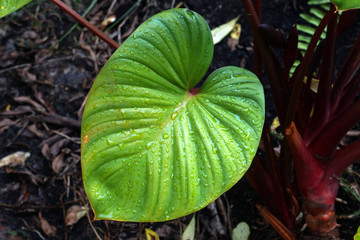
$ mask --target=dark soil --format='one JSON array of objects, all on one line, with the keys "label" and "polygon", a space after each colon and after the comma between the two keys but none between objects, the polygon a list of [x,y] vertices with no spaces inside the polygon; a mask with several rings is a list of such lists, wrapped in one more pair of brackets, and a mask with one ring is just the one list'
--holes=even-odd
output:
[{"label": "dark soil", "polygon": [[[24,8],[0,20],[0,159],[18,151],[32,153],[23,165],[0,167],[0,239],[96,239],[91,223],[102,239],[145,239],[144,229],[149,228],[157,232],[161,239],[179,239],[192,216],[162,223],[125,223],[109,221],[101,221],[91,222],[93,215],[90,209],[89,216],[81,218],[76,224],[65,226],[66,210],[75,205],[82,206],[89,206],[83,187],[80,164],[80,126],[83,104],[92,82],[114,50],[86,30],[79,26],[61,42],[57,42],[75,22],[49,1],[35,0]],[[239,222],[246,222],[251,227],[250,239],[280,239],[279,235],[264,221],[257,211],[255,205],[262,202],[244,178],[215,202],[220,224],[214,220],[213,214],[207,207],[197,213],[197,239],[231,239],[231,231]],[[251,70],[253,52],[251,31],[240,1],[228,0],[185,0],[182,5],[201,14],[212,28],[216,27],[240,15],[239,22],[242,26],[241,38],[235,50],[231,51],[226,39],[215,46],[213,61],[209,69],[209,73],[220,67],[231,65],[241,66]],[[262,15],[263,21],[287,33],[295,23],[303,21],[299,18],[299,12],[309,9],[304,1],[273,0],[264,2]],[[162,0],[143,0],[131,13],[126,15],[125,23],[118,33],[116,26],[107,33],[120,42],[118,36],[121,31],[122,41],[140,24],[149,17],[163,10],[176,6],[180,1]],[[99,28],[113,1],[104,0],[97,3],[86,17]],[[355,200],[344,190],[340,189],[339,197],[348,203],[338,203],[339,214],[348,216],[359,209],[359,202]],[[339,220],[341,237],[351,240],[359,224],[359,217],[348,220]],[[138,1],[132,0],[119,0],[111,11],[119,18]],[[83,13],[92,1],[88,0],[82,1],[69,0],[64,2],[71,5],[78,13]],[[346,51],[356,35],[351,31],[344,35],[340,58],[344,60]],[[270,100],[271,96],[267,96],[270,116],[274,116]],[[360,178],[350,174],[354,182],[360,182]],[[359,173],[359,165],[355,165],[353,169]],[[360,21],[354,28],[359,29]]]}]

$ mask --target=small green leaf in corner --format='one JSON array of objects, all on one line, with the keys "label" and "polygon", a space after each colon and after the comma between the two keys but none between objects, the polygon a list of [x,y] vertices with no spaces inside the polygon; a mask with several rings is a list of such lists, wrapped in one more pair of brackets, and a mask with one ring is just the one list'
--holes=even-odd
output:
[{"label": "small green leaf in corner", "polygon": [[354,236],[354,240],[360,240],[360,225],[357,230],[357,232]]},{"label": "small green leaf in corner", "polygon": [[341,11],[343,11],[353,9],[359,9],[360,7],[360,0],[331,0],[336,6],[337,9]]},{"label": "small green leaf in corner", "polygon": [[31,1],[32,0],[0,0],[0,18],[1,18],[17,10],[25,5]]}]

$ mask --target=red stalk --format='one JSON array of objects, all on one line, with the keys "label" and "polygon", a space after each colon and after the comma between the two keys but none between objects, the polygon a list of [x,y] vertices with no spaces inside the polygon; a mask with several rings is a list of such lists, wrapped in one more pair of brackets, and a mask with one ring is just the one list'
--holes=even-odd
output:
[{"label": "red stalk", "polygon": [[285,118],[285,111],[287,107],[289,92],[286,79],[283,76],[280,63],[279,62],[269,48],[262,36],[257,27],[260,22],[255,9],[251,1],[252,0],[242,0],[243,5],[247,14],[251,27],[254,33],[254,41],[255,45],[258,49],[262,59],[271,84],[276,107],[277,107],[280,123],[282,124]]},{"label": "red stalk", "polygon": [[[259,53],[259,49],[256,47],[254,47],[254,72],[261,81],[262,81],[262,70],[261,72],[262,66],[261,61],[261,57]],[[255,10],[257,14],[257,16],[260,23],[261,15],[261,2],[260,0],[256,0],[254,6],[255,4]]]},{"label": "red stalk", "polygon": [[331,175],[340,176],[346,168],[350,166],[351,164],[360,159],[360,140],[353,143],[342,148],[335,153],[335,157],[329,162],[326,169],[327,175]]},{"label": "red stalk", "polygon": [[342,97],[340,101],[337,109],[337,113],[341,113],[347,109],[348,108],[359,93],[360,91],[360,71],[358,75],[353,78],[355,79],[350,80],[350,84],[344,89],[344,92]]},{"label": "red stalk", "polygon": [[286,203],[286,199],[280,183],[275,180],[269,174],[262,162],[258,157],[255,157],[249,170],[245,174],[246,178],[259,195],[268,208],[280,219],[284,222],[287,227],[292,228],[293,223],[293,219],[290,217],[289,212],[290,211]]},{"label": "red stalk", "polygon": [[353,79],[356,72],[360,67],[360,32],[359,34],[353,45],[353,46],[348,55],[340,71],[336,80],[333,88],[332,99],[332,111],[335,112],[335,111],[339,105],[339,102],[343,93],[344,88],[348,85],[350,80]]},{"label": "red stalk", "polygon": [[290,126],[285,130],[286,138],[290,147],[292,153],[296,178],[299,189],[305,198],[306,197],[311,194],[311,191],[318,186],[323,177],[324,173],[324,166],[316,159],[312,153],[306,146],[296,127],[294,122],[291,122]]},{"label": "red stalk", "polygon": [[308,46],[308,48],[303,59],[298,67],[298,72],[295,77],[293,89],[291,93],[289,102],[286,114],[285,124],[283,126],[287,127],[294,119],[295,114],[296,110],[297,101],[298,101],[303,83],[304,78],[306,75],[312,58],[317,44],[319,40],[322,33],[329,22],[334,16],[336,12],[335,6],[332,4],[330,9],[328,13],[324,17],[321,21],[314,34]]},{"label": "red stalk", "polygon": [[81,24],[87,28],[96,35],[108,44],[115,49],[117,49],[120,45],[115,41],[109,37],[104,33],[98,29],[93,25],[76,12],[61,1],[59,0],[51,0],[51,1],[72,17]]},{"label": "red stalk", "polygon": [[298,50],[297,46],[298,42],[298,32],[296,26],[292,29],[292,30],[288,38],[285,49],[284,54],[284,64],[285,64],[283,72],[285,79],[288,79],[289,77],[290,70],[294,63],[296,59]]},{"label": "red stalk", "polygon": [[312,151],[319,156],[325,158],[331,158],[335,151],[340,141],[351,128],[360,118],[360,98],[348,108],[344,112],[340,113],[329,121],[322,129],[319,133],[314,139],[309,146]]},{"label": "red stalk", "polygon": [[[319,81],[320,79],[318,90],[314,107],[314,113],[311,122],[310,126],[307,128],[306,132],[305,139],[311,138],[310,139],[318,133],[323,125],[328,121],[331,111],[330,107],[331,103],[331,93],[332,87],[331,87],[333,75],[334,63],[335,49],[336,31],[337,19],[337,15],[335,15],[330,22],[328,26],[327,32],[327,36],[325,42],[323,50],[322,61],[319,72]],[[309,137],[306,136],[307,135],[311,135]]]}]

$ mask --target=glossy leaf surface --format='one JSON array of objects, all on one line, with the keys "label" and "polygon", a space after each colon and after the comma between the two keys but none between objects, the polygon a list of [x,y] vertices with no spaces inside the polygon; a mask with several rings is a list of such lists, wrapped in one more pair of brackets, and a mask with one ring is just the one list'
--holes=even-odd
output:
[{"label": "glossy leaf surface", "polygon": [[0,0],[0,18],[5,16],[13,12],[22,7],[26,4],[30,2],[32,0]]},{"label": "glossy leaf surface", "polygon": [[331,0],[336,6],[338,10],[344,10],[355,9],[359,9],[360,7],[360,0]]},{"label": "glossy leaf surface", "polygon": [[257,149],[261,134],[264,117],[264,98],[262,85],[253,73],[237,67],[227,67],[219,69],[211,74],[198,91],[190,91],[199,83],[209,67],[213,52],[213,42],[209,27],[201,16],[191,11],[183,9],[173,9],[155,15],[140,26],[121,46],[108,61],[97,78],[90,92],[83,116],[82,131],[82,166],[84,185],[97,219],[109,219],[127,221],[163,221],[183,216],[200,209],[213,201],[237,182],[249,167]]}]

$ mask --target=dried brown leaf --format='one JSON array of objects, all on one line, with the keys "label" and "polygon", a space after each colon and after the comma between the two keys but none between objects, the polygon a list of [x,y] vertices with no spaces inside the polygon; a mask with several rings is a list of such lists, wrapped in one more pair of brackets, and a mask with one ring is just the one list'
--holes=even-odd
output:
[{"label": "dried brown leaf", "polygon": [[21,77],[23,82],[28,83],[36,82],[37,80],[37,79],[36,75],[29,72],[31,66],[30,65],[26,67],[21,69],[18,69],[18,72]]},{"label": "dried brown leaf", "polygon": [[227,43],[229,47],[231,52],[234,52],[232,51],[236,50],[236,48],[238,44],[238,39],[230,38],[228,38],[227,41]]},{"label": "dried brown leaf", "polygon": [[39,51],[38,51],[35,56],[35,63],[36,65],[40,63],[46,59],[52,56],[53,55],[53,51],[48,49],[43,49]]},{"label": "dried brown leaf", "polygon": [[17,124],[18,123],[18,119],[17,121],[13,121],[9,119],[6,118],[0,121],[0,134],[7,129],[12,126]]},{"label": "dried brown leaf", "polygon": [[65,226],[70,226],[75,224],[83,217],[87,214],[88,210],[88,208],[83,206],[75,205],[73,206],[71,206],[66,212],[65,222]]},{"label": "dried brown leaf", "polygon": [[68,143],[70,142],[70,140],[66,138],[62,138],[64,139],[61,139],[57,141],[50,147],[52,156],[57,156],[59,154],[60,150],[64,146]]},{"label": "dried brown leaf", "polygon": [[25,164],[24,163],[29,156],[30,158],[30,153],[28,152],[18,151],[16,152],[11,154],[7,156],[0,159],[0,167],[9,166],[15,167],[14,166]]},{"label": "dried brown leaf", "polygon": [[41,151],[42,155],[48,160],[52,159],[51,158],[51,151],[48,145],[49,144],[44,144]]},{"label": "dried brown leaf", "polygon": [[48,236],[56,236],[56,227],[53,226],[49,224],[47,220],[43,218],[41,212],[39,212],[38,216],[41,222],[41,227],[43,232]]},{"label": "dried brown leaf", "polygon": [[65,164],[63,160],[65,153],[66,152],[61,152],[60,154],[53,159],[52,164],[52,168],[55,173],[58,173],[64,168]]},{"label": "dried brown leaf", "polygon": [[30,132],[37,136],[37,137],[42,138],[46,136],[46,134],[38,129],[36,125],[37,124],[31,124],[33,125],[29,125],[27,128]]},{"label": "dried brown leaf", "polygon": [[18,206],[24,204],[28,199],[30,195],[30,192],[29,192],[26,184],[24,183],[21,187],[21,191],[20,195],[17,200],[15,204],[16,205]]},{"label": "dried brown leaf", "polygon": [[56,112],[53,107],[50,103],[46,98],[43,93],[43,92],[36,91],[34,95],[37,100],[50,112],[52,113],[56,113]]},{"label": "dried brown leaf", "polygon": [[29,39],[33,39],[37,38],[37,33],[35,31],[31,30],[29,30],[25,31],[22,35],[23,38]]}]

